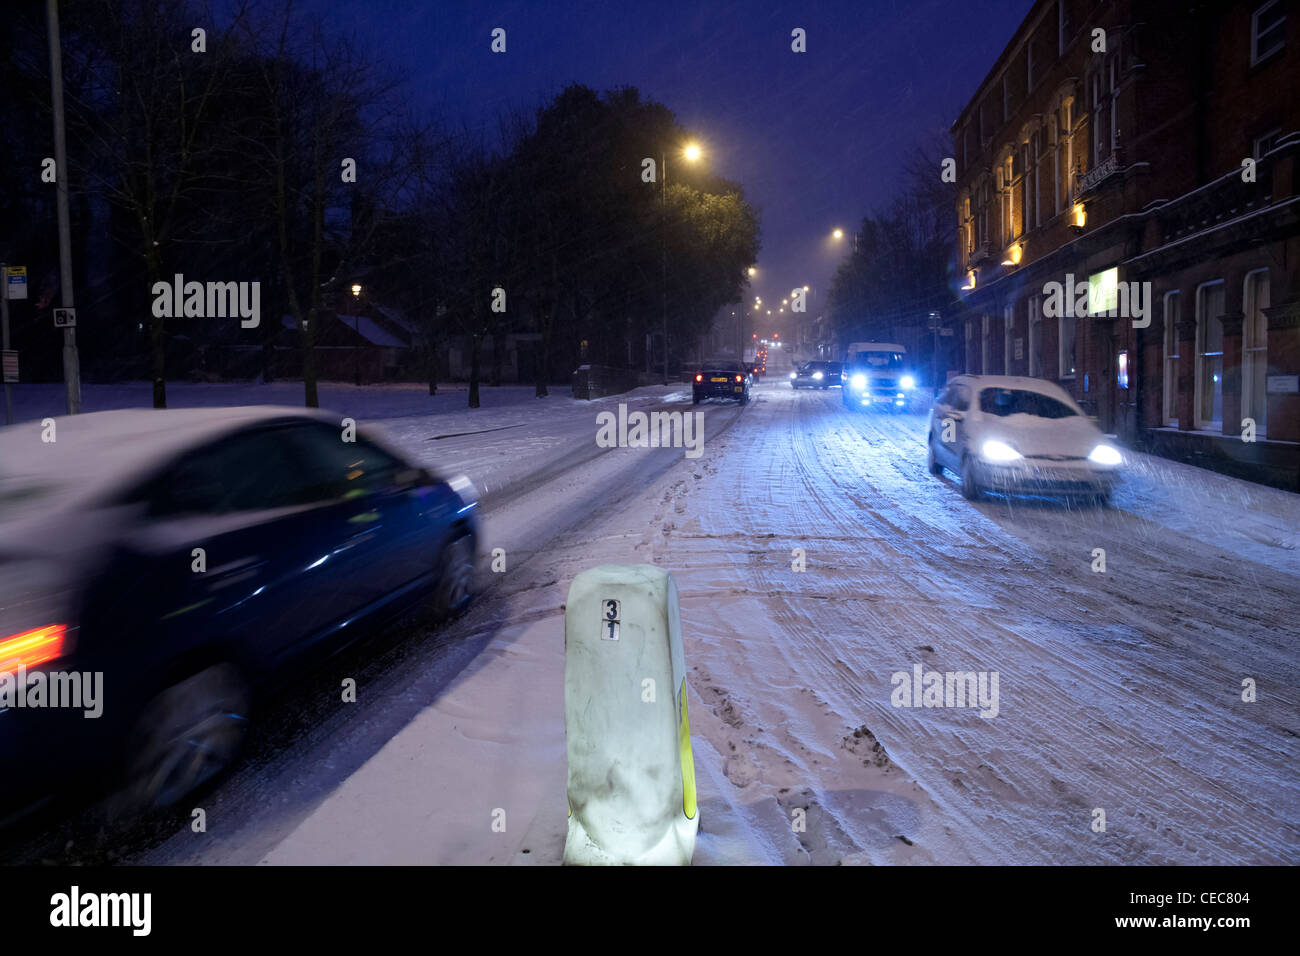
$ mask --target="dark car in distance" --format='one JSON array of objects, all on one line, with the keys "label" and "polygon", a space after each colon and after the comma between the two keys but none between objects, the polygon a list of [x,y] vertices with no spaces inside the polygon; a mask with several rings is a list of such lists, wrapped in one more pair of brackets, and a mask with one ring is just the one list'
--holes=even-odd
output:
[{"label": "dark car in distance", "polygon": [[728,398],[744,404],[749,402],[752,379],[752,373],[747,365],[737,360],[713,360],[702,365],[693,376],[693,401],[696,405],[706,398]]},{"label": "dark car in distance", "polygon": [[825,389],[833,386],[840,387],[842,370],[841,364],[837,362],[817,361],[810,361],[801,365],[789,375],[792,388],[816,388]]},{"label": "dark car in distance", "polygon": [[[477,528],[477,497],[467,478],[439,479],[362,429],[350,434],[337,417],[291,408],[240,408],[112,411],[58,418],[47,443],[37,422],[0,432],[0,775],[0,822],[57,792],[79,790],[92,781],[110,781],[111,805],[130,812],[171,806],[231,764],[239,751],[254,700],[292,675],[307,659],[336,652],[373,626],[422,605],[441,617],[455,616],[472,600]],[[25,705],[12,691],[21,674],[25,683],[100,685],[97,709]]]}]

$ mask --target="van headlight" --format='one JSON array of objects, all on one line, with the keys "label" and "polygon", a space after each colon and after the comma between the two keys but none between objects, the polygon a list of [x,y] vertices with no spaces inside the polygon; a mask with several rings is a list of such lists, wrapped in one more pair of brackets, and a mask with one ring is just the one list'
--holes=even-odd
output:
[{"label": "van headlight", "polygon": [[812,376],[814,380],[822,380],[824,376],[822,372],[815,372]]},{"label": "van headlight", "polygon": [[1008,444],[995,440],[989,440],[984,443],[981,449],[981,455],[987,460],[995,462],[1008,462],[1020,459],[1022,455]]},{"label": "van headlight", "polygon": [[1097,464],[1111,466],[1122,464],[1122,455],[1114,448],[1105,444],[1099,444],[1088,454],[1088,460]]},{"label": "van headlight", "polygon": [[909,375],[902,377],[900,384],[902,388],[906,390],[909,390],[915,387],[915,381],[913,377]]},{"label": "van headlight", "polygon": [[863,374],[859,373],[853,375],[850,380],[850,384],[853,389],[862,390],[866,388],[867,384],[867,377]]}]

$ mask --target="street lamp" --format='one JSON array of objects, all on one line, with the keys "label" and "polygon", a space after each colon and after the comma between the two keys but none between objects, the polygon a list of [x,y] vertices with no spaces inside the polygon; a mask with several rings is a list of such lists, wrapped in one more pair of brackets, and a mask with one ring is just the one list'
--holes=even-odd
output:
[{"label": "street lamp", "polygon": [[837,240],[843,239],[843,230],[838,228],[833,230],[832,237]]},{"label": "street lamp", "polygon": [[[662,269],[662,330],[663,352],[663,384],[668,385],[667,310],[667,233],[668,223],[667,218],[666,189],[668,173],[666,154],[661,154],[661,194],[663,214]],[[697,144],[691,143],[684,148],[683,157],[688,161],[693,162],[700,158],[701,150]]]},{"label": "street lamp", "polygon": [[[354,345],[354,366],[355,384],[360,388],[361,380],[359,364],[360,344]],[[354,321],[354,329],[359,343],[360,338],[359,329],[359,308],[354,308]],[[358,300],[363,287],[359,284],[355,283],[351,285],[351,291],[355,300]]]}]

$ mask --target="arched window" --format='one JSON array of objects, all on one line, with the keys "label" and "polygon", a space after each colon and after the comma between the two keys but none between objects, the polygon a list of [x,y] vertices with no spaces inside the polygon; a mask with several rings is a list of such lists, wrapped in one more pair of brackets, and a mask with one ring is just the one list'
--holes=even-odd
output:
[{"label": "arched window", "polygon": [[1267,320],[1264,310],[1270,306],[1270,286],[1268,269],[1261,269],[1248,274],[1245,278],[1242,368],[1242,417],[1254,418],[1257,437],[1265,434],[1267,407],[1266,380],[1268,366],[1267,355]]},{"label": "arched window", "polygon": [[1222,425],[1222,390],[1223,328],[1221,319],[1224,309],[1224,285],[1222,279],[1200,285],[1197,291],[1196,314],[1196,339],[1195,426],[1199,429]]},{"label": "arched window", "polygon": [[1178,419],[1179,337],[1177,327],[1180,313],[1179,309],[1180,295],[1178,291],[1171,291],[1164,296],[1163,369],[1162,424],[1177,427]]}]

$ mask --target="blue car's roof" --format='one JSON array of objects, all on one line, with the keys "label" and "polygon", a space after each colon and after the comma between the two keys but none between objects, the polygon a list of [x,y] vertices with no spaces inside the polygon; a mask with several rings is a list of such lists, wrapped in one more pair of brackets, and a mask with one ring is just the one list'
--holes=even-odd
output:
[{"label": "blue car's roof", "polygon": [[127,409],[53,418],[53,442],[42,439],[51,431],[39,421],[18,424],[0,432],[0,523],[93,497],[188,449],[258,423],[297,419],[338,423],[338,417],[314,410],[284,406],[247,406],[192,409]]}]

